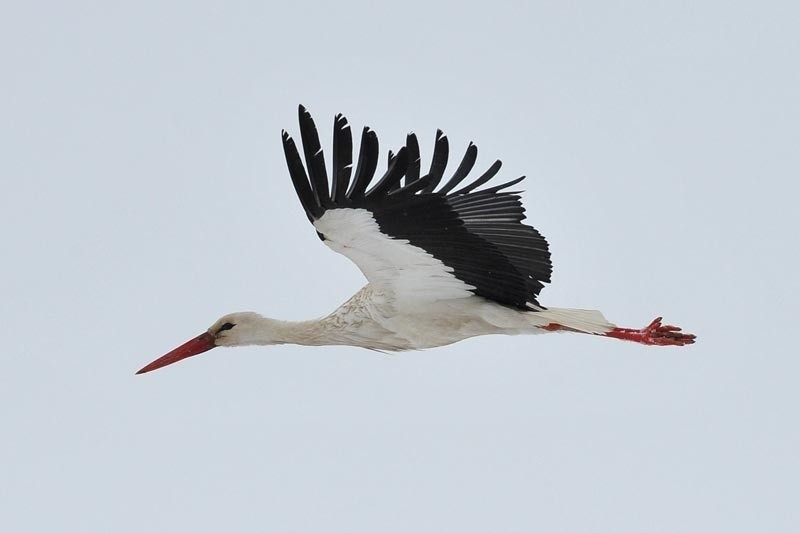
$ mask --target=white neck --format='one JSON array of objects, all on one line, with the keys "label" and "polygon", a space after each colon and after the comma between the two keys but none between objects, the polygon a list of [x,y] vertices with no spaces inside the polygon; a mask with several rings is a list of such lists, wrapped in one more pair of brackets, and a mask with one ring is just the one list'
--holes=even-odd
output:
[{"label": "white neck", "polygon": [[[251,312],[229,314],[218,320],[216,324],[209,329],[213,332],[220,331],[216,336],[218,345],[227,346],[288,344],[313,345],[331,344],[331,337],[336,337],[331,323],[327,318],[296,322],[271,319]],[[219,331],[220,327],[226,323],[230,323],[236,325],[228,330]]]},{"label": "white neck", "polygon": [[286,321],[262,317],[256,334],[248,344],[264,345],[279,344],[318,345],[323,344],[322,336],[326,330],[324,320]]}]

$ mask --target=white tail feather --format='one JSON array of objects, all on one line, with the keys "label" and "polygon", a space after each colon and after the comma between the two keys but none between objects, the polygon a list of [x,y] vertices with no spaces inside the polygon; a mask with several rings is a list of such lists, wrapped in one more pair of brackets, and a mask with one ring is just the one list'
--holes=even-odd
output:
[{"label": "white tail feather", "polygon": [[549,325],[556,331],[555,325],[586,333],[597,334],[602,334],[607,333],[617,326],[610,322],[604,317],[600,311],[594,310],[562,308],[555,308],[551,307],[544,310],[528,314],[535,326],[548,329]]}]

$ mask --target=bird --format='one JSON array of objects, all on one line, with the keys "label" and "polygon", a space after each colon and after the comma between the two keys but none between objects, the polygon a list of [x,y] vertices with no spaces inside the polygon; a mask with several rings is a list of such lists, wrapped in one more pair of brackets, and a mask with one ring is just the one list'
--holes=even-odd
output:
[{"label": "bird", "polygon": [[500,334],[514,335],[553,332],[572,332],[658,346],[682,346],[694,344],[696,336],[656,318],[643,328],[622,328],[608,321],[599,310],[545,307],[537,300],[545,283],[551,282],[552,266],[548,242],[537,229],[523,223],[526,217],[517,186],[526,176],[494,185],[490,183],[502,168],[499,159],[477,177],[472,173],[478,148],[471,142],[456,169],[444,180],[449,154],[449,140],[437,129],[430,165],[423,175],[417,135],[409,132],[405,144],[395,152],[389,151],[386,169],[377,175],[380,148],[375,130],[364,126],[355,163],[353,137],[349,122],[341,113],[334,117],[330,180],[316,125],[309,111],[302,104],[298,109],[302,156],[289,132],[282,130],[281,138],[289,175],[304,212],[323,244],[350,259],[360,269],[368,283],[329,315],[318,319],[296,322],[271,319],[251,311],[225,315],[202,333],[137,371],[141,375],[218,347],[290,344],[310,346],[343,345],[388,352],[436,348],[481,335]]}]

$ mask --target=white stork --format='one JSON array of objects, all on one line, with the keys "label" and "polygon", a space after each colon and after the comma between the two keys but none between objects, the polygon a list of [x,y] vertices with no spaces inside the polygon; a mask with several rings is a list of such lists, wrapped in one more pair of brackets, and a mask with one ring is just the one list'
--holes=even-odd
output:
[{"label": "white stork", "polygon": [[502,167],[499,160],[476,179],[466,180],[476,160],[477,148],[471,143],[455,172],[441,185],[448,158],[448,139],[438,130],[429,171],[421,177],[419,145],[415,134],[408,134],[405,146],[389,156],[387,171],[375,182],[379,153],[376,132],[364,127],[354,173],[352,137],[349,124],[341,114],[335,117],[333,135],[332,178],[329,182],[316,126],[306,108],[299,106],[299,119],[305,168],[293,139],[284,131],[281,138],[291,179],[307,216],[324,244],[354,261],[369,283],[329,315],[315,320],[292,322],[270,319],[253,312],[232,313],[219,319],[205,332],[139,370],[139,375],[220,346],[292,344],[305,345],[347,345],[383,351],[401,351],[438,347],[483,334],[531,334],[556,331],[581,333],[627,340],[643,344],[680,346],[694,343],[695,336],[655,319],[643,329],[620,328],[606,320],[599,311],[540,306],[537,296],[551,275],[551,261],[547,242],[537,230],[522,223],[525,217],[518,192],[507,190],[525,177],[483,189]]}]

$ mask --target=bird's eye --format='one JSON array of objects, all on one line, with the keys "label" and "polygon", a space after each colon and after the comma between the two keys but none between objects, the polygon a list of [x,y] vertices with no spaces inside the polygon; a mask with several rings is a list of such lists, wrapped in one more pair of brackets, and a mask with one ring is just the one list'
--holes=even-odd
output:
[{"label": "bird's eye", "polygon": [[236,325],[228,322],[226,322],[219,328],[218,333],[224,331],[232,329],[232,328]]}]

